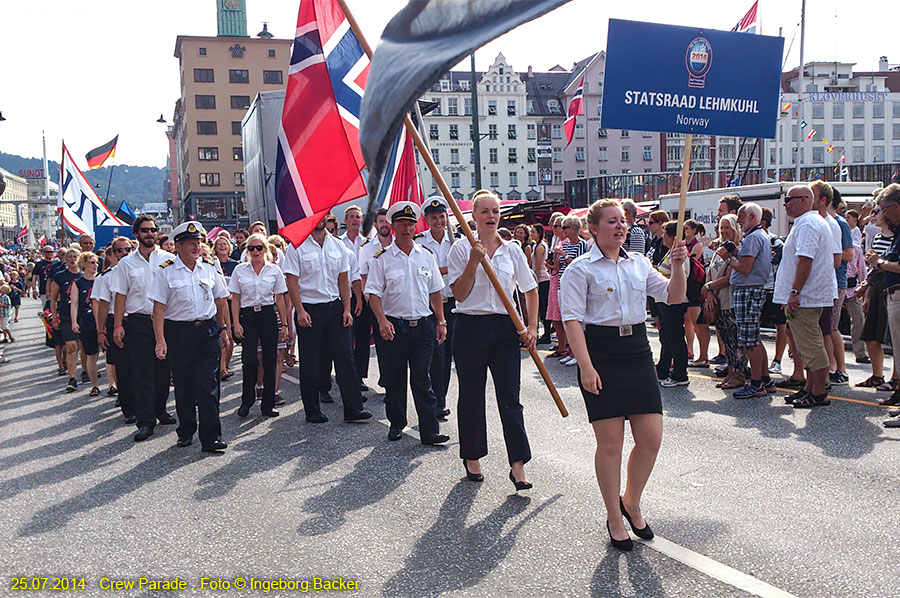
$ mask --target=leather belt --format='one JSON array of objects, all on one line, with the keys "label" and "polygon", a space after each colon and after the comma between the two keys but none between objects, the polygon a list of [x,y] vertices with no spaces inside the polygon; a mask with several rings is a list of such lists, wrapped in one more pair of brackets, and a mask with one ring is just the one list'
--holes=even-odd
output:
[{"label": "leather belt", "polygon": [[424,322],[429,316],[421,318],[415,319],[410,319],[398,318],[390,316],[386,316],[388,320],[398,324],[404,325],[410,328],[417,327],[419,324]]}]

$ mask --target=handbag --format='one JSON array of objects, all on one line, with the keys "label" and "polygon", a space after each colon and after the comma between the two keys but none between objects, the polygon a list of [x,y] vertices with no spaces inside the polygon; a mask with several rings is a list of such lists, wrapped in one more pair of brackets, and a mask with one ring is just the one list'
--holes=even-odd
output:
[{"label": "handbag", "polygon": [[714,292],[710,292],[706,294],[702,308],[704,321],[707,325],[711,325],[715,324],[719,316],[720,310],[721,309],[720,302],[716,293]]}]

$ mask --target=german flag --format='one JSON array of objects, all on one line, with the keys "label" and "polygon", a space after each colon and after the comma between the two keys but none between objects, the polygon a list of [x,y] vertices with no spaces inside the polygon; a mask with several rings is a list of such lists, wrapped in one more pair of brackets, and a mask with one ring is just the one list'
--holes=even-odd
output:
[{"label": "german flag", "polygon": [[86,155],[89,170],[90,169],[99,168],[104,164],[107,159],[114,156],[118,137],[118,135],[107,143],[90,151]]}]

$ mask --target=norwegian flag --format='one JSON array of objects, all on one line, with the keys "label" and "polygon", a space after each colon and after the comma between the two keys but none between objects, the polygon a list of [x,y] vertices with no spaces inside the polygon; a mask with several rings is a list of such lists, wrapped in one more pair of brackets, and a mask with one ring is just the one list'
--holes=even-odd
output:
[{"label": "norwegian flag", "polygon": [[28,228],[26,224],[19,232],[16,237],[16,242],[18,243],[22,243],[24,239],[28,236]]},{"label": "norwegian flag", "polygon": [[757,25],[757,20],[758,0],[757,0],[745,15],[735,26],[732,30],[733,31],[741,33],[756,33]]},{"label": "norwegian flag", "polygon": [[301,0],[290,64],[281,126],[278,137],[275,190],[279,232],[298,247],[333,206],[367,195],[363,173],[364,163],[358,141],[360,105],[369,71],[369,60],[336,0]]},{"label": "norwegian flag", "polygon": [[[414,145],[410,133],[403,127],[399,132],[392,147],[386,163],[384,175],[375,200],[377,206],[388,206],[401,201],[411,201],[420,206],[424,200],[424,194],[419,179],[415,160]],[[424,217],[420,217],[415,232],[423,232],[427,227]]]},{"label": "norwegian flag", "polygon": [[569,105],[567,118],[564,122],[564,128],[567,138],[567,143],[564,149],[568,147],[574,137],[576,125],[576,115],[583,115],[583,94],[584,76],[583,76],[571,102]]}]

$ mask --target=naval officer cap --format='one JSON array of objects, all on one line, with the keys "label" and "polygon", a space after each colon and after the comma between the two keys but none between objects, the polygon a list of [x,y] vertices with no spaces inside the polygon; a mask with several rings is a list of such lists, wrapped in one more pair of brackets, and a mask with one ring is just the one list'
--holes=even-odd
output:
[{"label": "naval officer cap", "polygon": [[188,221],[179,225],[174,229],[172,234],[175,242],[190,239],[201,239],[205,231],[201,223],[194,221]]},{"label": "naval officer cap", "polygon": [[449,207],[445,199],[440,196],[430,196],[423,205],[423,212],[425,215],[441,211],[445,212],[449,211]]},{"label": "naval officer cap", "polygon": [[419,206],[413,202],[407,201],[402,201],[393,204],[389,207],[386,216],[390,222],[405,221],[418,222],[420,215]]}]

